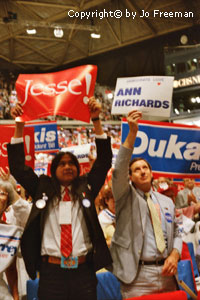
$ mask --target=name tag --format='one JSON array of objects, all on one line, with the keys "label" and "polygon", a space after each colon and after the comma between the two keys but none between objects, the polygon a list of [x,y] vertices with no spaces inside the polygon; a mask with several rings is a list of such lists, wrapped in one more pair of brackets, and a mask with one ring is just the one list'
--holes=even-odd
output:
[{"label": "name tag", "polygon": [[60,201],[59,204],[59,222],[60,226],[62,224],[71,224],[71,201]]}]

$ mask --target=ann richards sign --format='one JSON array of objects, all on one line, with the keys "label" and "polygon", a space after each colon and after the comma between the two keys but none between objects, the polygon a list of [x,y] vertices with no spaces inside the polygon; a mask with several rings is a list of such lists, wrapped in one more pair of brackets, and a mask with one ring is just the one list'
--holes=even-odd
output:
[{"label": "ann richards sign", "polygon": [[111,114],[126,114],[133,109],[141,111],[146,115],[168,117],[170,116],[171,107],[171,103],[173,88],[173,81],[174,77],[168,76],[144,76],[142,77],[136,77],[118,78],[116,85],[114,98],[112,106]]}]

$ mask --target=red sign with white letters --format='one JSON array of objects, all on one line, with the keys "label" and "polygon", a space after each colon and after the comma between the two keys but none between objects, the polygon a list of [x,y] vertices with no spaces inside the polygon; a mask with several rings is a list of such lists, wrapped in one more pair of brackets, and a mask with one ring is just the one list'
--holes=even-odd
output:
[{"label": "red sign with white letters", "polygon": [[[1,167],[5,170],[7,166],[8,168],[7,148],[7,143],[9,143],[14,132],[14,126],[2,125],[0,125],[1,130],[0,141],[0,155]],[[24,144],[26,165],[31,166],[34,170],[34,127],[25,127],[24,130]]]},{"label": "red sign with white letters", "polygon": [[51,115],[60,115],[86,122],[90,122],[90,115],[88,105],[87,106],[88,100],[93,94],[96,80],[97,70],[97,66],[91,65],[86,65],[54,73],[36,74],[20,74],[16,82],[16,88],[18,99],[22,104],[24,112],[20,119],[22,121],[27,121],[45,117]]}]

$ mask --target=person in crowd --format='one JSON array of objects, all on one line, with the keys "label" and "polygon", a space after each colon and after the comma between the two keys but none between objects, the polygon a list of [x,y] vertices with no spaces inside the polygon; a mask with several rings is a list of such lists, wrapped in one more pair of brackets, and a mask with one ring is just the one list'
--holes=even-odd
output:
[{"label": "person in crowd", "polygon": [[[0,257],[0,263],[1,261],[0,268],[0,300],[19,300],[18,285],[18,281],[16,263],[16,256],[12,256],[11,260],[7,262],[4,262],[4,256]],[[9,181],[4,181],[0,179],[0,233],[5,232],[2,230],[5,230],[5,225],[7,226],[6,227],[10,226],[3,220],[3,215],[9,205],[11,205],[15,198],[14,193],[14,189],[12,185]],[[5,271],[8,283],[8,286],[5,281],[3,275]],[[4,270],[2,270],[4,264],[9,266]],[[1,250],[3,249],[3,245],[2,244]],[[9,284],[9,289],[8,287]],[[7,228],[6,229],[7,232]]]},{"label": "person in crowd", "polygon": [[174,204],[175,204],[175,199],[177,195],[178,191],[178,187],[173,181],[173,180],[167,177],[158,177],[157,182],[157,186],[156,191],[165,195],[172,199]]},{"label": "person in crowd", "polygon": [[[97,157],[89,173],[84,176],[79,176],[80,168],[76,156],[69,152],[61,152],[56,155],[51,164],[51,177],[45,175],[37,176],[31,168],[25,165],[24,146],[22,140],[24,123],[20,122],[16,122],[14,137],[11,139],[11,143],[7,145],[9,165],[11,173],[15,178],[27,191],[31,196],[33,200],[33,206],[22,237],[21,248],[27,271],[31,278],[35,279],[37,271],[39,271],[39,281],[38,296],[40,300],[46,299],[51,300],[73,299],[92,300],[97,299],[96,292],[97,281],[95,271],[110,264],[112,260],[95,210],[94,200],[105,180],[107,172],[111,168],[112,154],[110,139],[103,131],[99,117],[101,110],[101,106],[92,96],[88,103],[91,118],[95,129],[97,152]],[[19,103],[12,112],[13,117],[20,116],[23,112],[22,106]]]},{"label": "person in crowd", "polygon": [[[200,212],[200,202],[196,203],[193,203],[192,205],[181,208],[176,208],[176,216],[178,216],[181,214],[182,214],[191,219],[198,213]],[[178,189],[175,184],[170,185],[166,185],[162,184],[157,190],[159,193],[163,194],[168,197],[172,199],[172,200],[175,205],[175,201],[178,191]]]},{"label": "person in crowd", "polygon": [[[24,199],[18,194],[17,189],[17,185],[16,181],[12,175],[10,173],[9,169],[6,170],[0,167],[0,179],[4,181],[5,182],[9,182],[12,184],[13,188],[14,197],[11,205],[8,206],[6,210],[5,210],[2,218],[7,224],[19,226],[22,228],[24,228],[28,219],[32,205],[31,203]],[[18,288],[19,298],[23,300],[26,296],[26,283],[29,278],[29,277],[26,271],[23,259],[21,255],[21,251],[19,247],[16,259],[16,263],[18,278]]]},{"label": "person in crowd", "polygon": [[115,229],[115,203],[111,187],[110,187],[106,184],[102,192],[100,201],[102,205],[103,209],[99,214],[98,217],[100,224],[103,230],[104,234],[108,247],[110,246],[112,237],[114,233]]},{"label": "person in crowd", "polygon": [[185,178],[183,179],[184,185],[184,189],[178,192],[175,202],[176,206],[176,208],[182,208],[187,206],[198,202],[199,200],[200,202],[200,187],[197,187],[195,184],[195,180],[192,178]]},{"label": "person in crowd", "polygon": [[10,173],[9,169],[7,168],[6,172],[1,166],[0,168],[0,179],[4,181],[8,181],[12,184],[14,193],[14,198],[12,202],[12,205],[9,205],[3,215],[3,219],[7,222],[6,223],[15,225],[20,226],[24,228],[26,224],[31,208],[31,203],[27,201],[20,196],[17,191],[17,185],[16,181],[12,175]]},{"label": "person in crowd", "polygon": [[114,170],[112,176],[112,189],[115,200],[116,218],[116,226],[110,249],[113,261],[112,267],[110,269],[121,282],[121,290],[123,299],[149,294],[173,291],[177,289],[177,283],[175,277],[177,270],[177,265],[182,249],[182,241],[174,215],[174,205],[170,198],[152,190],[152,172],[150,164],[144,158],[135,158],[130,162],[138,129],[138,120],[142,117],[141,112],[133,110],[128,114],[127,119],[129,127],[129,132],[125,141],[121,146],[117,157]]}]

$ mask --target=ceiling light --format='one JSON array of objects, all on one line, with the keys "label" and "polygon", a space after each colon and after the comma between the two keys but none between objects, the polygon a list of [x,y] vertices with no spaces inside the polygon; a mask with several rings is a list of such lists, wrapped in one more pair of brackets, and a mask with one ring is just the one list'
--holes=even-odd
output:
[{"label": "ceiling light", "polygon": [[188,39],[187,35],[182,35],[180,39],[180,41],[182,45],[186,45],[188,43]]},{"label": "ceiling light", "polygon": [[196,98],[192,97],[191,100],[192,103],[195,103],[196,102]]},{"label": "ceiling light", "polygon": [[191,113],[191,110],[189,109],[186,111],[189,113]]},{"label": "ceiling light", "polygon": [[57,38],[62,38],[64,34],[63,29],[60,27],[56,27],[54,30],[54,36]]},{"label": "ceiling light", "polygon": [[37,32],[35,28],[30,28],[32,29],[28,28],[26,30],[27,34],[31,34],[30,35],[36,34],[36,32]]},{"label": "ceiling light", "polygon": [[101,34],[99,33],[92,32],[91,35],[92,38],[99,39],[101,36]]},{"label": "ceiling light", "polygon": [[197,104],[198,103],[200,103],[200,97],[196,97]]},{"label": "ceiling light", "polygon": [[99,31],[99,29],[95,29],[94,24],[94,19],[93,18],[89,21],[91,21],[91,25],[93,29],[90,35],[92,37],[90,38],[98,39],[102,36],[101,35]]}]

